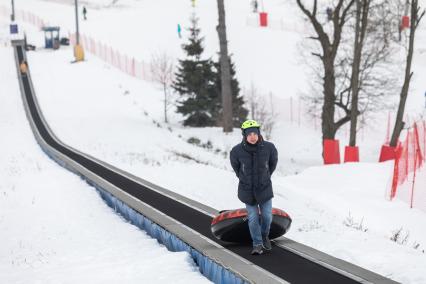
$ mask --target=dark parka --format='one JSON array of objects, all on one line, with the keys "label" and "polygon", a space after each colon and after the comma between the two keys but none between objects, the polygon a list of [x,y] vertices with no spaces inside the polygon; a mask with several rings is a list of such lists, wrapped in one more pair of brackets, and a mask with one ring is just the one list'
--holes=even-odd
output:
[{"label": "dark parka", "polygon": [[274,144],[263,140],[262,136],[259,136],[259,142],[255,145],[249,144],[245,139],[239,144],[233,147],[230,154],[231,165],[236,174],[239,179],[238,192],[238,198],[244,203],[251,205],[264,203],[273,197],[273,192],[272,187],[271,176],[275,169],[278,161],[278,154]]}]

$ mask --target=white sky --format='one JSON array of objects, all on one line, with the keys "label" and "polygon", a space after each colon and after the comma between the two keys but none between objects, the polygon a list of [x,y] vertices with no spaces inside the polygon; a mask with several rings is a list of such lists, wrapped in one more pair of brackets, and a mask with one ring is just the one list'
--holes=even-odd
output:
[{"label": "white sky", "polygon": [[[188,254],[169,252],[143,232],[128,224],[104,204],[96,191],[75,175],[59,167],[40,150],[31,133],[22,107],[11,48],[0,46],[0,133],[8,133],[1,141],[0,152],[0,256],[0,283],[73,283],[78,282],[103,283],[170,282],[195,283],[208,281],[198,273]],[[62,47],[56,51],[40,49],[28,54],[32,78],[42,110],[51,128],[63,142],[136,175],[220,210],[241,207],[236,195],[237,181],[224,154],[242,138],[238,130],[226,136],[217,128],[196,129],[179,127],[180,115],[171,114],[170,130],[162,122],[162,93],[155,85],[132,78],[87,53],[85,63],[69,64],[73,57],[71,47]],[[426,223],[425,212],[408,208],[407,204],[397,200],[390,202],[385,198],[391,175],[391,163],[377,164],[379,148],[385,137],[385,123],[379,120],[364,131],[360,139],[361,163],[321,167],[320,131],[305,122],[300,126],[285,119],[277,123],[272,140],[277,146],[280,156],[279,167],[273,178],[275,195],[274,206],[285,210],[293,217],[293,225],[287,237],[404,283],[426,283],[425,273]],[[262,30],[250,25],[249,1],[236,0],[227,2],[227,20],[231,51],[234,56],[241,85],[248,87],[253,79],[265,93],[272,91],[278,100],[294,96],[305,89],[303,70],[297,59],[297,44],[302,37],[299,30],[303,25],[300,15],[295,7],[280,1],[264,1],[265,9],[271,11],[271,19],[283,19],[297,29],[281,31],[276,29]],[[176,32],[176,23],[186,26],[191,10],[190,1],[177,0],[141,1],[125,0],[117,7],[102,8],[99,1],[88,6],[88,21],[81,23],[81,31],[111,45],[136,58],[148,61],[155,50],[165,50],[178,59],[182,54]],[[16,8],[30,11],[67,31],[73,31],[73,6],[49,1],[28,0],[16,3]],[[416,116],[421,109],[425,87],[421,75],[425,73],[425,28],[421,25],[415,60],[415,77],[406,112]],[[215,27],[217,19],[215,1],[197,1],[197,10],[206,44],[206,54],[213,56],[218,49]],[[29,41],[39,47],[43,46],[43,35],[31,26],[21,25],[26,31]],[[211,141],[218,154],[187,143],[189,137],[196,137],[204,142]],[[389,239],[399,228],[407,239],[402,245]],[[7,19],[0,17],[0,38],[7,38]],[[210,165],[203,165],[178,157],[175,152],[184,153]],[[9,7],[10,1],[0,0],[0,5]],[[347,138],[343,132],[339,135],[343,145]],[[287,109],[278,108],[282,117]],[[424,172],[418,177],[425,182]]]}]

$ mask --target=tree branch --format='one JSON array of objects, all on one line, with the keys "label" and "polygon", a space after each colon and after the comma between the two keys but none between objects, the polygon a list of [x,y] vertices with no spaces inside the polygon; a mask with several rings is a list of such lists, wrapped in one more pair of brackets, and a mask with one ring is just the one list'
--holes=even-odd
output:
[{"label": "tree branch", "polygon": [[[416,22],[416,30],[421,20],[425,14],[425,10],[423,10],[422,14],[419,16]],[[418,11],[421,9],[418,8],[417,14],[418,12]]]},{"label": "tree branch", "polygon": [[312,52],[311,54],[314,56],[316,56],[320,58],[322,61],[323,57],[321,54]]},{"label": "tree branch", "polygon": [[317,0],[314,0],[314,4],[313,11],[312,13],[314,17],[316,17],[317,11]]},{"label": "tree branch", "polygon": [[340,20],[341,20],[339,24],[339,25],[341,29],[346,21],[346,17],[350,9],[354,3],[354,0],[351,0],[348,4],[344,9],[340,18]]},{"label": "tree branch", "polygon": [[345,113],[349,115],[351,111],[348,107],[341,102],[335,102],[334,104],[343,110],[344,110]]}]

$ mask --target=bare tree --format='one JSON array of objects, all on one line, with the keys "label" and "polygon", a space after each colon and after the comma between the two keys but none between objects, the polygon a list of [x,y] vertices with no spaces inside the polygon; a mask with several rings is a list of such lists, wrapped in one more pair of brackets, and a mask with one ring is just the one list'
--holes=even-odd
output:
[{"label": "bare tree", "polygon": [[[275,110],[273,100],[273,94],[269,92],[269,108],[265,108],[267,110],[260,114],[260,118],[259,119],[262,123],[262,128],[266,138],[268,140],[272,138],[272,132],[275,126],[277,120],[278,114]],[[264,102],[265,105],[268,102]]]},{"label": "bare tree", "polygon": [[391,138],[390,146],[395,147],[399,139],[400,134],[405,124],[403,120],[404,113],[405,109],[406,100],[407,100],[410,83],[413,73],[411,70],[412,61],[413,57],[414,45],[415,33],[420,22],[425,13],[425,9],[420,14],[420,8],[418,4],[418,0],[411,0],[410,7],[411,5],[410,13],[411,17],[410,22],[410,28],[409,43],[406,61],[404,81],[401,91],[400,95],[400,99],[395,124]]},{"label": "bare tree", "polygon": [[259,92],[253,82],[251,82],[250,88],[246,91],[245,89],[244,91],[244,95],[247,99],[246,100],[248,104],[249,108],[249,113],[250,115],[254,120],[257,115],[258,109],[259,108],[257,102],[259,99]]},{"label": "bare tree", "polygon": [[[318,18],[318,1],[314,0],[311,11],[305,7],[301,0],[296,0],[298,5],[301,10],[308,18],[316,32],[316,36],[312,36],[311,39],[318,41],[321,47],[321,53],[311,53],[321,60],[323,69],[323,104],[321,117],[322,119],[322,129],[323,139],[334,139],[337,129],[350,120],[349,110],[346,111],[347,115],[335,122],[336,85],[336,78],[335,62],[338,50],[341,43],[343,29],[349,18],[349,12],[354,3],[354,0],[338,0],[332,14],[332,19],[333,31],[332,36],[328,35],[323,25]],[[313,0],[308,1],[312,3]]]},{"label": "bare tree", "polygon": [[[317,44],[308,46],[305,41],[304,47],[320,60],[307,62],[314,76],[311,85],[311,94],[303,97],[307,104],[312,116],[318,116],[318,104],[322,104],[321,112],[323,139],[334,139],[336,133],[339,128],[348,122],[353,121],[351,129],[352,134],[350,145],[356,145],[357,118],[361,115],[365,121],[368,116],[375,111],[390,107],[389,96],[394,94],[394,88],[398,83],[396,71],[389,67],[394,63],[397,45],[395,43],[397,32],[397,24],[393,24],[397,18],[393,15],[389,3],[398,0],[358,0],[360,9],[356,9],[355,0],[334,0],[329,4],[334,6],[331,21],[324,20],[318,10],[324,8],[318,8],[317,1],[311,1],[312,8],[308,9],[302,4],[302,0],[297,0],[299,6],[313,28],[315,36],[310,37]],[[359,11],[359,20],[357,23],[357,11]],[[322,94],[317,90],[322,89]]]},{"label": "bare tree", "polygon": [[[360,3],[361,10],[359,36],[363,36],[362,45],[354,45],[356,38],[356,8],[353,15],[348,24],[348,31],[344,36],[350,40],[344,40],[340,48],[336,66],[336,71],[337,99],[336,106],[345,111],[350,110],[351,119],[351,132],[350,145],[356,145],[356,139],[357,123],[352,123],[356,118],[357,120],[361,114],[364,121],[372,119],[374,114],[384,109],[390,109],[394,106],[394,102],[390,98],[395,95],[395,90],[398,85],[399,77],[395,69],[396,63],[399,58],[396,51],[401,48],[396,44],[398,25],[394,12],[391,7],[390,3],[396,0],[385,0],[369,1],[365,7],[363,0]],[[361,48],[360,53],[355,52],[355,48]],[[354,68],[358,66],[357,60],[360,60],[358,71]],[[358,85],[352,80],[358,77]],[[364,24],[362,22],[364,18],[368,22]],[[367,12],[364,8],[369,8]],[[362,16],[368,12],[365,17]]]},{"label": "bare tree", "polygon": [[165,52],[160,53],[152,54],[150,66],[151,76],[154,82],[160,85],[163,91],[164,99],[163,98],[164,104],[164,122],[168,123],[167,111],[171,104],[171,94],[170,89],[173,81],[174,67],[174,59]]},{"label": "bare tree", "polygon": [[278,115],[274,108],[274,105],[272,99],[272,93],[269,94],[269,104],[265,96],[261,95],[256,87],[252,81],[250,88],[244,93],[248,105],[251,118],[259,122],[262,128],[262,132],[267,140],[271,139],[273,129],[275,125]]},{"label": "bare tree", "polygon": [[217,28],[219,38],[220,48],[220,59],[219,59],[221,71],[221,90],[222,96],[223,118],[223,132],[232,132],[233,130],[232,98],[230,62],[228,54],[225,17],[225,13],[224,0],[217,0],[219,21]]}]

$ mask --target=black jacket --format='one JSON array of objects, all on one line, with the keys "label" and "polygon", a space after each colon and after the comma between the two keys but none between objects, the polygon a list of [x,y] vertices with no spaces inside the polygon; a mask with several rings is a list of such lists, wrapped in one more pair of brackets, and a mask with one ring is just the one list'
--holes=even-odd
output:
[{"label": "black jacket", "polygon": [[271,180],[271,176],[275,169],[278,161],[278,154],[274,144],[266,141],[260,136],[259,142],[255,146],[251,145],[244,139],[243,142],[233,147],[230,154],[231,165],[236,174],[239,179],[238,192],[238,198],[244,203],[251,205],[263,203],[267,201],[273,197],[273,193]]}]

